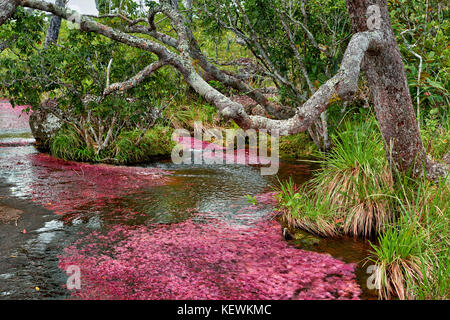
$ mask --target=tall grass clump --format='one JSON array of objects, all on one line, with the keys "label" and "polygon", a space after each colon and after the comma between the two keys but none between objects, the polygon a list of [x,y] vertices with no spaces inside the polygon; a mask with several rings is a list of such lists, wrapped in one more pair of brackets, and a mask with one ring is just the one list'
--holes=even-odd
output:
[{"label": "tall grass clump", "polygon": [[277,194],[276,196],[283,214],[281,218],[285,224],[292,228],[298,228],[320,236],[329,237],[337,236],[339,232],[335,219],[335,211],[328,200],[320,194],[315,197],[310,190],[309,192],[306,186],[298,187],[293,181],[291,177],[287,182],[280,182],[278,189],[276,188]]},{"label": "tall grass clump", "polygon": [[396,180],[395,193],[393,197],[395,209],[399,214],[399,218],[388,226],[384,232],[379,235],[378,243],[372,245],[374,250],[372,260],[377,264],[380,288],[379,294],[381,298],[388,299],[392,297],[397,297],[401,299],[448,299],[450,295],[449,253],[450,243],[450,214],[449,209],[450,197],[449,186],[446,179],[441,180],[438,184],[434,184],[424,179],[411,179],[407,177],[398,177]]},{"label": "tall grass clump", "polygon": [[[372,119],[367,122],[355,124],[345,124],[342,130],[332,136],[333,148],[321,162],[322,168],[314,173],[312,180],[302,190],[294,201],[299,202],[294,206],[280,203],[281,207],[287,207],[285,219],[294,225],[299,226],[306,224],[309,226],[308,230],[320,235],[327,234],[344,234],[356,236],[370,237],[383,230],[387,223],[392,220],[391,196],[393,189],[393,178],[386,159],[380,134],[375,121]],[[318,223],[320,220],[320,226],[328,225],[326,233],[317,223],[317,228],[312,228],[312,222],[315,218]],[[287,185],[281,185],[280,194],[285,194]]]},{"label": "tall grass clump", "polygon": [[343,220],[343,230],[345,234],[369,237],[378,232],[383,230],[385,225],[392,219],[391,202],[390,198],[393,188],[393,178],[385,156],[381,135],[374,119],[356,124],[345,124],[342,130],[332,137],[334,147],[323,163],[322,169],[317,172],[312,182],[317,192],[323,193],[323,197],[337,210],[336,214]]},{"label": "tall grass clump", "polygon": [[65,160],[82,161],[93,161],[95,157],[95,151],[91,149],[84,143],[79,135],[73,128],[64,126],[52,139],[50,146],[50,153],[54,156]]}]

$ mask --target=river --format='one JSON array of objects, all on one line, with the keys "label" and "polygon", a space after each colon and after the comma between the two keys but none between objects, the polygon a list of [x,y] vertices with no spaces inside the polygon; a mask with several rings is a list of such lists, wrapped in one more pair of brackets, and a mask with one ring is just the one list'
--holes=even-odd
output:
[{"label": "river", "polygon": [[[65,161],[40,153],[34,148],[27,115],[21,112],[22,108],[12,109],[6,101],[0,102],[0,203],[24,211],[19,220],[0,226],[0,299],[374,299],[374,293],[366,289],[367,276],[364,261],[370,248],[369,243],[353,239],[323,239],[313,247],[303,248],[295,241],[285,241],[274,211],[273,188],[278,182],[291,176],[298,184],[308,180],[312,169],[306,164],[281,162],[278,176],[261,176],[259,167],[242,165],[175,165],[169,160],[128,167],[90,164]],[[81,289],[67,288],[68,270],[80,270]],[[248,202],[246,195],[254,196],[258,201],[254,206]]]}]

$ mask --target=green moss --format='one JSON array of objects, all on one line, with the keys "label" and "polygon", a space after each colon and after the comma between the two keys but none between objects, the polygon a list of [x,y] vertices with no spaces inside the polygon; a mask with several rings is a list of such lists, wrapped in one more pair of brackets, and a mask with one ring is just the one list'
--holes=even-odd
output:
[{"label": "green moss", "polygon": [[115,155],[114,157],[119,163],[126,164],[138,163],[147,161],[153,158],[164,157],[170,156],[172,150],[175,145],[171,138],[172,137],[173,129],[168,127],[160,126],[155,126],[146,132],[146,133],[138,145],[136,145],[136,141],[140,138],[142,132],[139,130],[124,132],[120,135],[114,147],[115,151]]},{"label": "green moss", "polygon": [[280,157],[287,160],[306,159],[310,159],[314,158],[318,150],[316,146],[306,131],[298,134],[289,136],[284,136],[280,138]]}]

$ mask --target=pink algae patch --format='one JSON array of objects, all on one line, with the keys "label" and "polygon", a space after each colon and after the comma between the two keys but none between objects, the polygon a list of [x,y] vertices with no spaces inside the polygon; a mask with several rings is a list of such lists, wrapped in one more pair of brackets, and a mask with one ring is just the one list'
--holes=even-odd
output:
[{"label": "pink algae patch", "polygon": [[32,161],[37,167],[46,168],[46,180],[55,181],[55,184],[44,184],[36,187],[36,192],[33,192],[36,201],[59,214],[64,214],[70,211],[75,207],[90,203],[96,200],[102,204],[106,201],[132,193],[137,190],[145,188],[167,184],[171,180],[167,176],[169,172],[156,168],[144,168],[104,165],[99,165],[74,162],[57,159],[45,154],[32,155]]},{"label": "pink algae patch", "polygon": [[2,154],[2,161],[0,161],[0,168],[5,172],[11,172],[14,178],[10,178],[18,185],[16,189],[20,191],[22,196],[42,205],[60,215],[77,212],[77,208],[88,205],[93,211],[104,206],[115,199],[134,193],[141,189],[164,185],[171,182],[170,172],[157,168],[144,168],[90,164],[67,161],[55,158],[46,154],[6,152]]},{"label": "pink algae patch", "polygon": [[274,196],[276,196],[278,192],[268,192],[266,193],[260,194],[255,196],[255,198],[258,202],[258,204],[268,204],[275,205],[278,203],[276,197]]},{"label": "pink algae patch", "polygon": [[60,268],[64,270],[71,265],[80,266],[82,279],[82,288],[73,292],[74,298],[85,299],[358,299],[360,292],[353,273],[355,266],[335,259],[328,255],[300,250],[290,246],[282,239],[279,224],[272,220],[266,220],[246,229],[237,229],[219,222],[206,224],[196,223],[190,220],[177,224],[135,228],[116,225],[107,234],[92,233],[66,249],[60,260]]},{"label": "pink algae patch", "polygon": [[14,109],[8,101],[4,100],[0,100],[0,131],[15,130],[21,129],[25,129],[29,130],[29,114],[26,113],[25,110],[28,106],[16,106]]},{"label": "pink algae patch", "polygon": [[191,137],[183,137],[183,136],[178,138],[178,144],[182,146],[185,150],[203,150],[207,148],[209,148],[219,150],[224,150],[225,148],[216,144],[210,142],[204,141]]},{"label": "pink algae patch", "polygon": [[270,162],[278,162],[278,159],[272,159],[266,156],[258,155],[258,149],[249,150],[248,148],[244,149],[231,150],[229,153],[224,146],[190,137],[178,137],[178,144],[186,151],[202,151],[203,160],[217,163],[230,164],[252,164],[267,165],[272,163]]}]

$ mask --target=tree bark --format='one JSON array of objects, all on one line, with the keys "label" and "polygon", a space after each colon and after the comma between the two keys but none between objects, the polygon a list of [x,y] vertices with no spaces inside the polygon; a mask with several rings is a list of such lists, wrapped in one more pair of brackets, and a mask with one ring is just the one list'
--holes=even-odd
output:
[{"label": "tree bark", "polygon": [[376,4],[379,8],[379,29],[382,33],[384,38],[381,46],[375,51],[368,51],[363,61],[362,68],[366,75],[372,96],[377,119],[385,144],[386,154],[391,164],[395,164],[398,169],[403,172],[412,169],[414,175],[421,175],[426,158],[426,154],[417,123],[403,63],[391,24],[386,0],[347,0],[347,6],[354,33],[369,31],[370,25],[367,14],[369,6]]},{"label": "tree bark", "polygon": [[[183,76],[186,82],[198,93],[215,106],[223,116],[234,119],[236,123],[244,129],[254,129],[285,134],[294,134],[308,129],[328,106],[331,99],[337,95],[344,101],[351,100],[357,90],[360,72],[364,70],[372,92],[376,113],[385,142],[385,150],[392,167],[397,167],[402,173],[412,169],[415,176],[423,174],[426,166],[428,175],[431,171],[438,177],[449,171],[446,167],[440,166],[427,159],[416,120],[403,64],[390,22],[386,0],[347,0],[347,6],[355,33],[349,43],[337,74],[324,83],[303,106],[296,109],[294,117],[284,120],[276,120],[265,117],[248,115],[241,104],[234,102],[212,87],[197,73],[192,63],[192,54],[189,42],[189,34],[184,17],[167,2],[170,0],[161,0],[160,5],[149,13],[150,17],[157,12],[165,14],[172,22],[177,30],[178,38],[174,48],[175,52],[164,45],[150,39],[138,37],[105,25],[67,9],[39,0],[19,0],[22,6],[53,13],[65,19],[78,15],[81,31],[96,33],[130,46],[154,53],[163,61],[177,69]],[[374,4],[378,12],[378,23],[373,21]],[[149,18],[150,30],[155,29],[151,19]]]},{"label": "tree bark", "polygon": [[16,9],[19,3],[19,0],[0,0],[0,26],[9,18],[12,16]]},{"label": "tree bark", "polygon": [[[51,44],[56,42],[59,36],[60,29],[61,25],[61,17],[54,15],[53,15],[50,22],[50,25],[47,32],[46,39],[44,47],[46,49]],[[56,0],[55,4],[58,6],[64,7],[65,6],[67,1],[65,0]]]}]

